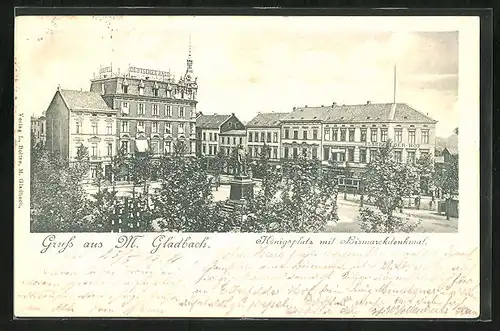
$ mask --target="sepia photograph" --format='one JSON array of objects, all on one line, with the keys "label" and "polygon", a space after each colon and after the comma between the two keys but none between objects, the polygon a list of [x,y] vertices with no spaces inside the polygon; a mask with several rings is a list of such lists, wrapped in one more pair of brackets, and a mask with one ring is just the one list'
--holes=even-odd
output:
[{"label": "sepia photograph", "polygon": [[483,192],[480,185],[479,18],[451,16],[287,16],[277,9],[266,16],[256,9],[245,16],[228,12],[149,15],[147,11],[116,12],[112,15],[18,16],[15,20],[14,106],[15,146],[14,313],[16,317],[193,318],[478,318],[484,296],[480,271],[480,203]]},{"label": "sepia photograph", "polygon": [[[457,232],[459,215],[458,174],[458,31],[372,31],[368,29],[318,30],[312,27],[288,29],[290,19],[277,17],[273,23],[274,34],[264,39],[258,38],[268,27],[244,19],[223,17],[209,25],[205,17],[154,17],[142,23],[153,28],[145,35],[130,26],[141,18],[115,17],[106,23],[98,18],[40,18],[37,24],[53,30],[50,36],[31,37],[22,43],[31,57],[44,57],[43,68],[34,68],[26,76],[35,91],[31,92],[30,206],[32,232],[341,232]],[[78,29],[81,21],[88,21],[89,29]]]}]

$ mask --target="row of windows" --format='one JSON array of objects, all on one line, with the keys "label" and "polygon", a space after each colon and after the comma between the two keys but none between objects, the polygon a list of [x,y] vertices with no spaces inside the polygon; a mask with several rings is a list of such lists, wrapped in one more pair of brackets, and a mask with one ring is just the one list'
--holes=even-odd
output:
[{"label": "row of windows", "polygon": [[[213,144],[209,144],[208,147],[208,155],[216,155],[217,153],[217,145]],[[207,147],[206,145],[202,145],[202,150],[203,154],[207,154]]]},{"label": "row of windows", "polygon": [[[121,103],[121,110],[122,114],[127,115],[130,113],[130,103],[125,101]],[[160,104],[153,104],[151,108],[151,116],[160,116]],[[145,116],[145,103],[138,103],[137,114],[139,116]],[[165,105],[164,112],[164,117],[172,117],[172,105]],[[187,115],[187,113],[184,106],[178,106],[178,117],[183,118]],[[193,107],[191,116],[194,117],[195,115],[195,110]]]},{"label": "row of windows", "polygon": [[[91,143],[89,150],[89,155],[91,158],[100,157],[104,155],[100,155],[100,154],[97,143]],[[113,143],[110,142],[106,144],[106,156],[110,157],[113,156]],[[79,142],[75,144],[75,150],[76,152],[81,145]]]},{"label": "row of windows", "polygon": [[[173,97],[177,94],[179,95],[181,99],[189,99],[194,100],[195,98],[196,93],[192,90],[183,91],[185,90],[183,89],[179,90],[179,94],[175,92],[170,89],[165,89],[167,98],[171,98]],[[152,87],[152,96],[157,97],[159,97],[159,88]],[[128,94],[129,90],[128,85],[122,85],[122,93],[124,94]],[[145,91],[145,87],[141,86],[139,86],[138,90],[138,94],[142,96],[142,94],[143,96]],[[104,85],[103,83],[102,88],[103,94],[104,92]]]},{"label": "row of windows", "polygon": [[[249,146],[248,149],[248,151],[249,155],[256,158],[261,157],[263,150],[263,148],[258,146],[253,147]],[[273,159],[278,159],[278,148],[276,147],[270,147],[268,148],[267,149],[267,157]]]},{"label": "row of windows", "polygon": [[[260,134],[260,142],[265,142],[272,143],[270,142],[277,143],[278,141],[278,133],[276,132],[275,131],[272,135],[270,131],[266,133],[262,132]],[[251,133],[253,132],[249,132],[248,135],[248,141],[251,142],[259,142],[259,133],[257,132]],[[271,139],[272,136],[272,141]]]},{"label": "row of windows", "polygon": [[[304,140],[308,140],[310,138],[313,140],[318,140],[318,130],[316,129],[315,128],[312,132],[312,136],[309,136],[309,132],[307,130],[303,130],[302,133],[302,135],[300,139]],[[290,129],[286,128],[284,132],[284,139],[290,139]],[[299,130],[293,130],[293,139],[299,139]]]},{"label": "row of windows", "polygon": [[203,132],[203,140],[206,141],[207,141],[207,136],[209,137],[208,141],[217,141],[218,134],[216,133],[208,133],[208,136],[206,132]]},{"label": "row of windows", "polygon": [[232,144],[235,145],[236,145],[238,141],[241,146],[243,143],[243,139],[242,137],[236,138],[238,137],[221,137],[221,144],[231,144],[231,142],[232,140]]},{"label": "row of windows", "polygon": [[[129,132],[130,128],[129,121],[120,121],[120,131],[124,133]],[[151,133],[160,133],[160,122],[152,121],[151,124]],[[163,133],[168,134],[172,134],[172,126],[170,122],[165,122],[163,127]],[[137,132],[145,132],[146,122],[144,121],[137,121]],[[184,132],[186,127],[185,123],[177,123],[179,132]],[[190,132],[194,132],[194,127],[195,127],[194,123],[190,123]]]},{"label": "row of windows", "polygon": [[[154,141],[154,140],[150,142],[150,146],[151,150],[154,154],[160,154],[160,143],[157,141]],[[164,141],[163,144],[163,149],[165,154],[170,154],[172,151],[172,142],[170,141]],[[120,148],[126,153],[130,153],[130,142],[128,141],[121,141],[121,143]]]},{"label": "row of windows", "polygon": [[[78,134],[82,134],[83,132],[82,122],[78,120],[77,119],[75,126],[75,133]],[[91,125],[91,132],[96,135],[99,134],[99,126],[98,122],[92,122]],[[111,122],[107,122],[106,125],[106,129],[105,134],[110,135],[114,134],[113,133],[113,123]]]}]

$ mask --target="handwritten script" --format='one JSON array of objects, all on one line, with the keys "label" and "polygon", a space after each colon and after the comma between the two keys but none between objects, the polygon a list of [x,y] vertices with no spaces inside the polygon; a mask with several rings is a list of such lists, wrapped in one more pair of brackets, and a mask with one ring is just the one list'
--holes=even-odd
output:
[{"label": "handwritten script", "polygon": [[382,246],[359,246],[355,248],[338,245],[284,248],[278,245],[244,245],[232,247],[203,250],[157,249],[153,255],[149,246],[141,249],[111,247],[92,254],[80,255],[81,251],[67,251],[63,254],[41,254],[37,265],[17,276],[21,278],[15,290],[15,311],[31,316],[168,317],[319,317],[323,318],[348,317],[380,318],[455,317],[476,317],[479,313],[479,262],[477,249],[444,246],[439,248],[425,247],[398,248]]}]

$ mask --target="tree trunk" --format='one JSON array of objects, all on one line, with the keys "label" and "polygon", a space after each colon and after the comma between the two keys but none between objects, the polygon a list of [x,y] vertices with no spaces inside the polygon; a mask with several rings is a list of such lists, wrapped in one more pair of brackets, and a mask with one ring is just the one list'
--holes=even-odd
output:
[{"label": "tree trunk", "polygon": [[448,197],[445,201],[446,205],[445,211],[446,215],[446,220],[449,220],[450,219],[449,212],[449,201]]}]

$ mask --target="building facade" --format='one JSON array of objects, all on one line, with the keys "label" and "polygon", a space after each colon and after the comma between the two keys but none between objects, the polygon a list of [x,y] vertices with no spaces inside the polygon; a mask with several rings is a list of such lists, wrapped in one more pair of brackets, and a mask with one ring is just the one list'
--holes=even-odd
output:
[{"label": "building facade", "polygon": [[116,153],[116,111],[108,107],[99,93],[86,91],[65,90],[58,88],[46,112],[46,128],[47,136],[46,145],[48,150],[74,162],[78,149],[82,145],[88,149],[93,177],[96,173],[96,167],[100,166],[108,179],[111,175],[110,163],[112,158]]},{"label": "building facade", "polygon": [[[423,155],[428,154],[433,155],[435,147],[435,126],[437,122],[428,116],[403,103],[391,104],[393,103],[375,104],[369,102],[359,105],[337,105],[314,107],[296,107],[289,113],[272,115],[268,114],[260,114],[247,124],[248,149],[252,157],[258,157],[261,146],[265,143],[273,147],[278,146],[278,157],[282,159],[295,158],[301,156],[320,159],[324,164],[333,163],[340,167],[350,166],[355,170],[364,168],[376,154],[378,149],[389,139],[393,142],[394,151],[397,159],[401,162],[410,162]],[[275,132],[279,133],[276,140]],[[272,152],[271,159],[276,155]]]},{"label": "building facade", "polygon": [[46,141],[46,119],[45,115],[43,115],[38,117],[32,116],[31,119],[31,134],[32,142],[33,146],[39,144],[45,145]]},{"label": "building facade", "polygon": [[196,120],[197,154],[212,157],[216,155],[221,147],[226,155],[231,155],[232,150],[240,145],[245,146],[246,144],[246,136],[245,125],[233,114],[229,115],[215,114],[199,114]]},{"label": "building facade", "polygon": [[101,68],[98,75],[91,80],[90,90],[101,94],[107,105],[117,112],[117,135],[119,142],[119,147],[127,153],[142,152],[146,149],[150,149],[154,155],[170,155],[176,150],[182,154],[194,155],[196,143],[196,98],[198,89],[197,80],[193,73],[193,62],[189,51],[185,73],[177,79],[170,72],[148,69],[144,69],[131,66],[123,73],[113,71],[112,67]]},{"label": "building facade", "polygon": [[267,151],[269,159],[275,161],[279,160],[280,156],[280,148],[282,135],[281,134],[281,130],[280,121],[289,114],[287,113],[260,113],[246,124],[247,132],[247,148],[249,155],[253,158],[259,158],[266,145],[268,147]]}]

